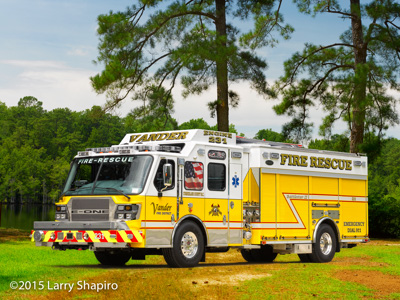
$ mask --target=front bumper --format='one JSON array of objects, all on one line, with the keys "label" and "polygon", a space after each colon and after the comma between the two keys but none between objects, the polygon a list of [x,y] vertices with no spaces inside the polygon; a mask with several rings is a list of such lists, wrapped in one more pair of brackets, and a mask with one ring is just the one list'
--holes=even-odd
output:
[{"label": "front bumper", "polygon": [[34,230],[32,230],[32,241],[36,242],[36,246],[49,246],[58,249],[89,249],[94,250],[97,248],[127,248],[133,246],[132,243],[139,244],[143,242],[143,232],[140,230],[133,230],[129,228],[125,222],[43,222],[34,222]]}]

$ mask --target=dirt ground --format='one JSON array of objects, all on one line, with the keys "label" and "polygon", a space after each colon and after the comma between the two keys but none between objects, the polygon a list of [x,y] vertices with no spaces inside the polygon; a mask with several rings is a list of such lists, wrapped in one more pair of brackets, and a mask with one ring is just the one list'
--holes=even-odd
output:
[{"label": "dirt ground", "polygon": [[[373,270],[348,270],[344,269],[335,273],[333,276],[342,281],[347,281],[357,283],[365,286],[373,290],[376,298],[381,298],[393,293],[400,293],[400,276],[392,275]],[[373,267],[387,267],[388,265],[384,263],[372,261],[372,257],[368,256],[364,256],[360,257],[353,257],[335,258],[335,264],[339,264],[348,267],[352,266]],[[400,240],[386,239],[384,240],[372,240],[364,246],[378,246],[395,247],[399,249],[398,253],[400,256]]]},{"label": "dirt ground", "polygon": [[29,238],[30,233],[28,232],[17,229],[6,229],[0,228],[0,243],[2,242],[24,240],[28,240]]},{"label": "dirt ground", "polygon": [[383,272],[368,270],[342,270],[336,273],[335,277],[343,281],[348,281],[357,283],[365,286],[373,290],[376,298],[379,298],[394,293],[400,293],[400,276],[391,275],[382,273]]}]

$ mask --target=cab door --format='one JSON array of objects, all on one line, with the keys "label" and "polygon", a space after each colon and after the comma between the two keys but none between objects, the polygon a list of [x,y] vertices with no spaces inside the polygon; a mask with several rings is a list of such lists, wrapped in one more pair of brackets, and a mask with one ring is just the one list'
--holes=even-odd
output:
[{"label": "cab door", "polygon": [[[142,206],[145,211],[145,217],[143,222],[146,224],[146,246],[154,247],[155,246],[168,246],[172,244],[172,234],[174,226],[174,220],[176,220],[177,212],[177,160],[173,157],[161,157],[160,160],[155,162],[156,170],[150,178],[150,184],[148,192],[145,198],[146,204]],[[172,166],[172,183],[169,187],[164,185],[163,176],[163,167],[167,164]]]},{"label": "cab door", "polygon": [[205,190],[205,222],[209,237],[209,246],[228,246],[229,232],[228,197],[229,193],[228,180],[228,149],[220,147],[213,147],[206,147],[206,162],[205,171],[206,175]]}]

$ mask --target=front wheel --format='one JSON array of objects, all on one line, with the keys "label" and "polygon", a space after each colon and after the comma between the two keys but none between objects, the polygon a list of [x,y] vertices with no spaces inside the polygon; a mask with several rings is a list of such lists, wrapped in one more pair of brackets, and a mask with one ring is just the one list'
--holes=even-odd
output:
[{"label": "front wheel", "polygon": [[95,251],[94,253],[97,260],[103,265],[116,266],[120,266],[124,265],[129,261],[131,257],[131,253],[129,251],[119,250],[110,250],[108,251]]},{"label": "front wheel", "polygon": [[178,227],[174,237],[173,244],[173,248],[164,248],[163,251],[164,258],[167,263],[170,267],[186,268],[195,266],[199,263],[203,256],[205,249],[204,240],[203,235],[200,229],[195,223],[191,221],[187,221]]},{"label": "front wheel", "polygon": [[308,258],[309,258],[311,262],[319,263],[323,263],[330,262],[333,258],[335,254],[337,242],[336,240],[336,236],[331,226],[326,224],[322,224],[318,230],[316,237],[315,243],[313,245],[313,250],[311,254],[308,254]]},{"label": "front wheel", "polygon": [[254,262],[255,260],[253,256],[252,255],[252,254],[251,250],[247,249],[241,249],[241,254],[244,259],[248,262]]}]

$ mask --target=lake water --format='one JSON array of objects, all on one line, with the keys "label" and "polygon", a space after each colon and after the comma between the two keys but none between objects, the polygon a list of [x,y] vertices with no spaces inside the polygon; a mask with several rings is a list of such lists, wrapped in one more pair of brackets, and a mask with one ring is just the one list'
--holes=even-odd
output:
[{"label": "lake water", "polygon": [[33,221],[54,221],[55,217],[55,205],[48,205],[26,204],[11,204],[1,205],[1,214],[0,227],[7,228],[13,228],[25,230],[29,231],[33,229]]}]

